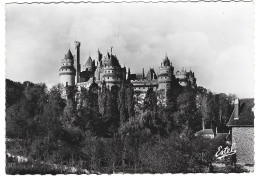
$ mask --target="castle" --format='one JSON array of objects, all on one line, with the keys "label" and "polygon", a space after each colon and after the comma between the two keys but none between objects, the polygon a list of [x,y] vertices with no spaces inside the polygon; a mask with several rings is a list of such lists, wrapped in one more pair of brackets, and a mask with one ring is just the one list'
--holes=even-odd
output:
[{"label": "castle", "polygon": [[75,41],[76,57],[76,70],[74,67],[74,60],[75,58],[69,49],[65,57],[61,61],[61,67],[59,70],[60,83],[66,86],[73,86],[84,87],[88,89],[91,84],[95,82],[100,88],[104,83],[109,90],[113,86],[120,86],[123,81],[130,82],[132,83],[135,93],[139,92],[141,95],[145,95],[146,91],[150,88],[153,88],[154,91],[163,91],[166,96],[167,91],[173,89],[177,87],[188,88],[196,88],[196,79],[192,71],[187,72],[184,68],[180,71],[174,72],[174,68],[167,55],[165,57],[162,61],[157,75],[153,68],[150,68],[145,75],[144,68],[141,74],[131,74],[130,68],[122,67],[119,62],[117,56],[112,54],[112,47],[110,53],[108,53],[103,57],[99,50],[97,51],[98,57],[97,61],[94,60],[89,56],[85,63],[82,66],[80,63],[80,42]]}]

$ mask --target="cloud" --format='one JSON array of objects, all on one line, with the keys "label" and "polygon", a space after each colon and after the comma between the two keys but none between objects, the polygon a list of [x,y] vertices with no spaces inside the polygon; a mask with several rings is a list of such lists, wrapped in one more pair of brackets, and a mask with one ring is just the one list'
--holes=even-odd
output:
[{"label": "cloud", "polygon": [[242,97],[251,97],[254,93],[253,86],[254,88],[254,69],[252,59],[253,53],[252,49],[248,49],[248,47],[244,45],[237,45],[229,48],[219,54],[216,59],[215,63],[211,64],[217,69],[212,74],[212,82],[208,86],[214,87],[214,91],[219,92],[226,92],[230,93],[234,92]]},{"label": "cloud", "polygon": [[141,72],[143,66],[146,70],[151,66],[157,70],[166,53],[172,61],[176,71],[182,67],[190,68],[195,71],[198,84],[217,92],[235,93],[242,97],[253,97],[253,72],[252,59],[253,40],[252,36],[253,32],[252,3],[183,3],[151,4],[134,3],[130,4],[83,4],[33,5],[6,5],[6,44],[7,60],[6,77],[18,81],[44,82],[49,85],[59,83],[58,70],[60,66],[60,62],[69,47],[75,55],[74,42],[77,38],[81,43],[81,64],[85,62],[89,55],[96,60],[98,47],[104,55],[113,46],[113,51],[122,63],[131,68],[132,72]]}]

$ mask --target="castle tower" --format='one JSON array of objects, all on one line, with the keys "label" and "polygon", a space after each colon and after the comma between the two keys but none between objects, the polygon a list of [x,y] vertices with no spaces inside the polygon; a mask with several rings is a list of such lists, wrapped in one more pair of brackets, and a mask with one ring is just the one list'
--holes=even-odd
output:
[{"label": "castle tower", "polygon": [[189,73],[185,71],[187,70],[184,69],[184,66],[181,70],[181,71],[176,72],[176,78],[180,79],[179,80],[179,84],[183,87],[185,87],[189,86],[189,82],[190,84],[189,79]]},{"label": "castle tower", "polygon": [[102,80],[107,83],[106,84],[107,88],[111,89],[110,88],[115,85],[116,86],[120,86],[122,79],[123,81],[122,69],[116,56],[112,54],[112,47],[111,50],[111,54],[107,53],[107,55],[104,59],[103,64],[103,75]]},{"label": "castle tower", "polygon": [[81,43],[77,41],[75,41],[74,44],[75,44],[76,54],[76,62],[77,60],[76,69],[76,83],[79,83],[80,81],[80,47]]},{"label": "castle tower", "polygon": [[159,67],[158,84],[158,91],[161,91],[163,96],[164,98],[165,103],[167,99],[167,92],[170,88],[171,90],[171,84],[173,80],[174,76],[173,74],[174,68],[167,55],[166,55],[162,62],[161,61],[161,66]]},{"label": "castle tower", "polygon": [[75,84],[75,79],[76,71],[74,67],[74,58],[70,50],[69,49],[67,53],[64,58],[64,59],[61,60],[61,68],[59,70],[60,83],[64,85],[65,86],[74,86]]},{"label": "castle tower", "polygon": [[195,72],[190,71],[189,74],[189,79],[191,86],[191,88],[196,88],[197,87],[196,80],[194,73]]}]

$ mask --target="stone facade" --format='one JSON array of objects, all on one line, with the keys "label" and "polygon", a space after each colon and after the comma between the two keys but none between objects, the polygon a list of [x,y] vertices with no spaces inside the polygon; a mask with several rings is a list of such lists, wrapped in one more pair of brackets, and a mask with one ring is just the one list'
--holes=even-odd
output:
[{"label": "stone facade", "polygon": [[61,68],[59,69],[60,83],[64,85],[65,86],[71,86],[75,85],[75,79],[76,71],[74,67],[74,58],[70,50],[69,49],[67,53],[64,58],[64,59],[61,60]]},{"label": "stone facade", "polygon": [[235,146],[236,151],[237,155],[237,163],[246,164],[254,164],[254,127],[232,127],[232,142]]},{"label": "stone facade", "polygon": [[130,68],[122,67],[119,62],[117,56],[112,53],[112,47],[110,53],[108,53],[104,56],[98,51],[98,60],[96,61],[89,56],[81,67],[80,60],[80,42],[76,41],[75,43],[76,53],[76,70],[74,67],[74,57],[71,53],[70,50],[61,63],[62,65],[60,69],[60,83],[66,86],[66,85],[71,86],[76,85],[79,87],[83,87],[88,88],[92,83],[96,82],[100,88],[103,85],[110,89],[113,86],[120,86],[122,82],[131,82],[133,85],[135,93],[145,94],[149,88],[153,88],[154,91],[159,91],[163,92],[166,101],[167,97],[167,93],[171,90],[179,89],[179,87],[187,87],[196,88],[196,79],[193,72],[187,72],[184,69],[180,72],[174,73],[174,68],[167,55],[165,57],[162,61],[157,75],[153,68],[149,69],[145,76],[144,68],[142,74],[131,74]]}]

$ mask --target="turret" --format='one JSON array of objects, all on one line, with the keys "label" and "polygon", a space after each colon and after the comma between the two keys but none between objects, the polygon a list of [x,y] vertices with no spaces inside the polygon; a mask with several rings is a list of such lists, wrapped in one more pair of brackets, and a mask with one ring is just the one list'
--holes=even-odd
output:
[{"label": "turret", "polygon": [[157,76],[153,68],[150,68],[147,73],[146,78],[146,80],[150,81],[158,79],[157,78]]},{"label": "turret", "polygon": [[111,54],[107,53],[107,56],[104,58],[103,63],[103,75],[102,79],[106,82],[107,87],[110,88],[115,85],[120,86],[121,82],[124,78],[124,77],[122,74],[122,69],[116,56],[112,54],[112,47],[111,50]]},{"label": "turret", "polygon": [[164,103],[166,103],[167,99],[166,95],[168,90],[171,89],[171,85],[173,80],[174,80],[174,76],[173,74],[174,68],[171,63],[167,55],[166,53],[166,55],[162,62],[160,68],[159,66],[158,83],[158,90],[164,93]]},{"label": "turret", "polygon": [[184,67],[180,70],[182,71],[177,71],[176,74],[176,78],[178,78],[179,82],[179,84],[183,87],[187,87],[189,83],[189,75],[184,68]]},{"label": "turret", "polygon": [[188,87],[190,86],[192,88],[196,88],[197,84],[196,83],[196,79],[194,75],[194,71],[193,73],[191,70],[188,72],[186,72],[185,68],[184,70],[184,66],[181,70],[181,71],[176,72],[176,78],[178,78],[179,82],[179,84],[183,87]]},{"label": "turret", "polygon": [[191,84],[192,89],[193,88],[196,88],[197,87],[196,80],[194,73],[195,72],[190,71],[189,74],[189,80]]},{"label": "turret", "polygon": [[169,83],[172,81],[174,68],[171,64],[171,63],[166,53],[165,59],[164,60],[163,58],[163,60],[160,67],[159,68],[158,82],[162,84],[161,87],[159,84],[159,89],[164,89],[167,87],[165,87],[166,85],[164,84]]},{"label": "turret", "polygon": [[67,53],[64,58],[64,59],[61,60],[61,68],[59,70],[60,83],[64,85],[65,86],[74,86],[75,84],[75,79],[76,71],[74,67],[74,58],[70,50],[69,49]]}]

